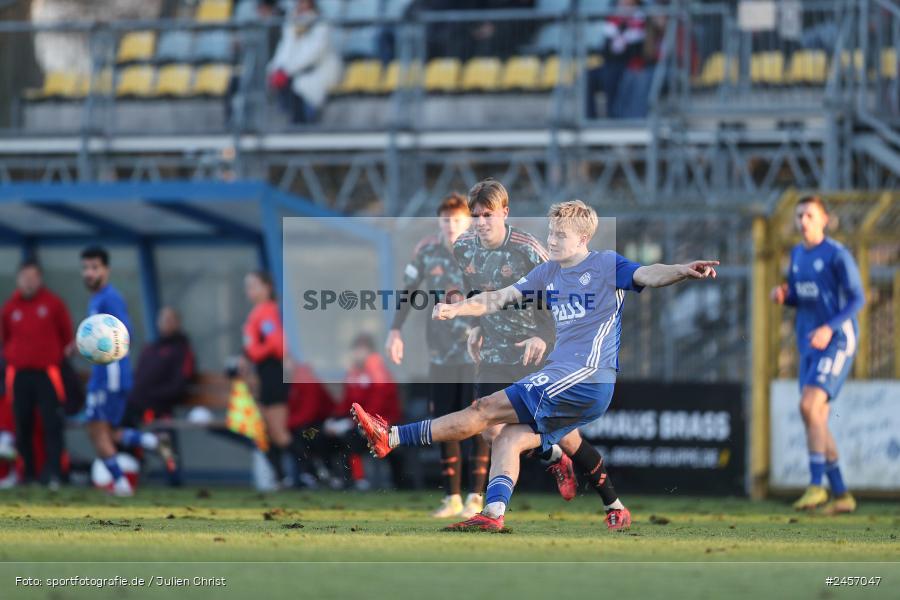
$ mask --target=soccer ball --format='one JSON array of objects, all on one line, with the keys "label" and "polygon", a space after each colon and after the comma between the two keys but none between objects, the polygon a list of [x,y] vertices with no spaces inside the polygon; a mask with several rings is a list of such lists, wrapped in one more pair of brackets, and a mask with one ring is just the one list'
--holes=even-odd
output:
[{"label": "soccer ball", "polygon": [[82,321],[78,327],[76,334],[76,343],[81,355],[95,364],[106,364],[120,360],[128,354],[130,342],[130,337],[126,326],[117,318],[108,314],[98,314],[89,317]]}]

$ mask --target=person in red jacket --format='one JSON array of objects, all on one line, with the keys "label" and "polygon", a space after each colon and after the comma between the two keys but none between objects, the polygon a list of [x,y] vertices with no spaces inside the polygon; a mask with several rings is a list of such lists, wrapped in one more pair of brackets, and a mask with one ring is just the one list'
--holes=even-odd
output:
[{"label": "person in red jacket", "polygon": [[[351,365],[345,377],[343,397],[328,419],[323,423],[321,436],[332,453],[336,450],[342,454],[343,461],[357,490],[369,487],[362,466],[361,455],[367,452],[365,440],[359,435],[353,422],[347,415],[353,403],[358,403],[367,410],[371,410],[389,420],[389,414],[400,418],[401,412],[397,386],[382,356],[377,352],[374,339],[371,335],[364,333],[357,336],[351,345]],[[395,487],[401,487],[402,462],[399,458],[390,462],[393,483]]]},{"label": "person in red jacket", "polygon": [[46,462],[42,478],[51,490],[59,489],[63,446],[64,406],[65,394],[59,366],[64,356],[72,352],[74,335],[70,314],[61,299],[43,286],[41,266],[35,261],[27,259],[18,269],[16,281],[17,289],[0,310],[0,334],[7,363],[6,381],[10,383],[16,432],[16,445],[24,466],[24,482],[36,478],[35,460],[30,438],[35,426],[35,408],[40,414],[43,430]]},{"label": "person in red jacket", "polygon": [[322,473],[323,478],[327,477],[324,464],[324,459],[315,440],[323,428],[323,423],[332,416],[335,406],[335,399],[309,366],[302,363],[294,365],[293,376],[288,398],[288,424],[294,444],[303,449],[301,460],[297,464],[295,483],[300,487],[310,489],[317,488],[319,483],[318,472]]},{"label": "person in red jacket", "polygon": [[293,441],[288,426],[288,402],[289,384],[284,382],[283,369],[285,358],[282,324],[273,281],[270,275],[263,271],[253,271],[245,276],[245,293],[253,307],[243,327],[243,345],[245,357],[254,365],[259,382],[256,398],[263,416],[270,442],[267,455],[280,486],[285,478],[282,456],[285,450],[289,451],[298,461],[302,455],[302,448]]}]

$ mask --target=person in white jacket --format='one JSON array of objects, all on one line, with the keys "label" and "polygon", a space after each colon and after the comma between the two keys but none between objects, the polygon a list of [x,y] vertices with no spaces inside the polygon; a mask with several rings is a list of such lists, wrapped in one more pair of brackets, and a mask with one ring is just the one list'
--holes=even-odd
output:
[{"label": "person in white jacket", "polygon": [[329,90],[339,84],[342,68],[342,60],[334,44],[331,25],[320,19],[315,0],[298,0],[293,16],[284,22],[282,36],[274,55],[267,68],[270,87],[278,93],[279,101],[294,123],[307,123],[315,121],[327,97]]}]

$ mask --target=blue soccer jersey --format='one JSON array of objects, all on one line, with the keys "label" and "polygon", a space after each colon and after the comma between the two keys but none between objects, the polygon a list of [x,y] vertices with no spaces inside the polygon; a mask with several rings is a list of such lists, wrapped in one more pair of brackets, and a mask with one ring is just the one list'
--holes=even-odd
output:
[{"label": "blue soccer jersey", "polygon": [[633,283],[633,274],[641,266],[611,251],[592,251],[580,264],[563,269],[558,262],[552,261],[539,265],[513,285],[523,294],[523,301],[541,302],[552,310],[556,324],[557,337],[555,347],[548,357],[549,361],[576,363],[595,369],[618,369],[618,354],[621,332],[621,315],[625,291],[639,292],[644,288]]},{"label": "blue soccer jersey", "polygon": [[[102,391],[115,394],[128,392],[132,386],[132,376],[130,366],[130,359],[128,355],[123,359],[104,365],[93,365],[87,392]],[[132,330],[125,300],[119,292],[113,286],[108,284],[96,292],[90,299],[88,309],[88,315],[103,314],[109,314],[114,316],[124,323],[130,334]]]},{"label": "blue soccer jersey", "polygon": [[[858,344],[858,324],[856,315],[866,301],[857,265],[849,251],[836,241],[827,238],[812,249],[799,244],[792,249],[788,275],[788,291],[785,304],[797,307],[795,328],[800,359],[800,385],[817,385],[825,389],[831,399],[835,396],[847,375]],[[832,329],[833,335],[828,347],[822,351],[810,347],[810,334],[825,323]]]}]

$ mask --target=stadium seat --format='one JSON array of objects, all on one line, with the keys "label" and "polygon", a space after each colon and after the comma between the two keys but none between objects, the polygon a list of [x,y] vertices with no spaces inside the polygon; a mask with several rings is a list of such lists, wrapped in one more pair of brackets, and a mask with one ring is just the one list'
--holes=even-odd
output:
[{"label": "stadium seat", "polygon": [[399,19],[403,17],[406,11],[412,2],[412,0],[385,0],[384,17],[390,19]]},{"label": "stadium seat", "polygon": [[203,0],[198,7],[195,19],[200,22],[217,22],[230,20],[231,14],[231,0]]},{"label": "stadium seat", "polygon": [[477,57],[469,60],[465,65],[462,72],[460,89],[464,92],[471,92],[475,91],[488,92],[498,90],[502,65],[499,59],[491,57]]},{"label": "stadium seat", "polygon": [[508,60],[501,76],[500,88],[505,91],[512,91],[516,90],[527,91],[535,90],[539,88],[539,79],[541,68],[540,60],[536,57],[528,56],[526,57],[513,57]]},{"label": "stadium seat", "polygon": [[133,66],[120,70],[118,82],[116,88],[116,96],[121,97],[144,97],[150,95],[153,89],[154,77],[154,67],[146,65]]},{"label": "stadium seat", "polygon": [[881,62],[881,74],[883,78],[890,79],[896,79],[898,76],[898,66],[897,49],[886,49],[882,51]]},{"label": "stadium seat", "polygon": [[107,95],[113,93],[113,72],[111,68],[106,68],[98,73],[94,74],[90,80],[85,79],[85,82],[88,86],[88,91],[93,94],[100,94]]},{"label": "stadium seat", "polygon": [[347,29],[343,30],[342,42],[341,47],[343,56],[347,58],[367,58],[374,57],[377,53],[377,39],[379,32],[379,28],[374,26],[366,26]]},{"label": "stadium seat", "polygon": [[129,62],[144,61],[148,60],[153,57],[156,38],[156,33],[151,31],[135,31],[124,34],[120,40],[117,55],[116,62],[120,64]]},{"label": "stadium seat", "polygon": [[180,30],[178,31],[167,31],[162,34],[159,41],[156,57],[157,63],[180,62],[187,62],[191,60],[193,44],[193,36],[187,31]]},{"label": "stadium seat", "polygon": [[188,65],[171,64],[160,68],[154,90],[154,95],[159,96],[184,96],[189,95],[192,72],[192,68]]},{"label": "stadium seat", "polygon": [[612,0],[578,0],[578,9],[581,14],[587,16],[596,16],[608,13],[611,8],[613,3]]},{"label": "stadium seat", "polygon": [[555,23],[550,23],[545,25],[539,30],[531,47],[534,52],[540,55],[544,56],[552,54],[557,54],[562,46],[564,32],[562,25]]},{"label": "stadium seat", "polygon": [[576,66],[572,61],[568,61],[566,69],[562,68],[561,61],[557,55],[548,57],[545,61],[539,81],[539,89],[544,90],[548,90],[561,85],[570,85],[575,81]]},{"label": "stadium seat", "polygon": [[756,84],[779,85],[784,82],[784,58],[781,52],[775,51],[771,52],[761,52],[753,54],[751,58],[751,82]]},{"label": "stadium seat", "polygon": [[231,35],[228,31],[220,30],[202,32],[198,34],[194,42],[194,59],[198,62],[214,62],[218,63],[227,62],[231,62],[233,54],[233,47]]},{"label": "stadium seat", "polygon": [[[860,50],[855,50],[852,54],[853,69],[857,71],[862,71],[864,63],[862,51]],[[849,68],[851,64],[851,52],[844,50],[841,55],[841,65],[845,68]]]},{"label": "stadium seat", "polygon": [[222,64],[213,64],[211,65],[205,65],[197,69],[193,89],[193,94],[211,96],[220,96],[224,95],[228,87],[230,80],[232,71],[230,65]]},{"label": "stadium seat", "polygon": [[425,68],[424,83],[425,89],[429,92],[455,92],[458,88],[460,72],[461,69],[459,60],[451,58],[438,58],[430,61]]},{"label": "stadium seat", "polygon": [[31,100],[35,100],[53,98],[72,98],[81,96],[79,88],[80,84],[79,80],[84,78],[77,74],[70,72],[51,71],[45,74],[42,88],[26,90],[25,97]]},{"label": "stadium seat", "polygon": [[824,83],[827,77],[827,56],[823,51],[801,50],[794,53],[791,59],[789,68],[786,75],[787,82],[795,85],[802,84],[819,84]]},{"label": "stadium seat", "polygon": [[563,13],[569,10],[570,6],[571,0],[538,0],[535,7],[539,12],[557,14]]},{"label": "stadium seat", "polygon": [[379,92],[381,82],[382,70],[382,66],[379,60],[370,59],[370,60],[355,61],[346,67],[343,80],[335,92],[342,94],[374,94]]},{"label": "stadium seat", "polygon": [[371,22],[378,18],[381,0],[354,0],[345,3],[344,11],[342,17],[349,19]]},{"label": "stadium seat", "polygon": [[327,19],[334,19],[342,16],[343,2],[342,0],[320,0],[317,4],[320,15]]},{"label": "stadium seat", "polygon": [[703,69],[699,78],[699,84],[705,86],[714,86],[722,84],[726,78],[726,70],[731,81],[733,82],[737,80],[737,65],[720,52],[715,52],[705,61]]},{"label": "stadium seat", "polygon": [[420,84],[422,77],[422,64],[417,62],[409,63],[404,69],[400,62],[395,60],[390,63],[384,71],[384,74],[380,85],[378,91],[382,93],[393,93],[400,87],[412,87]]},{"label": "stadium seat", "polygon": [[590,21],[581,24],[581,38],[584,42],[588,52],[598,52],[602,51],[605,44],[604,25],[604,21]]},{"label": "stadium seat", "polygon": [[232,17],[233,20],[239,23],[246,23],[257,19],[257,0],[240,0],[235,7]]}]

